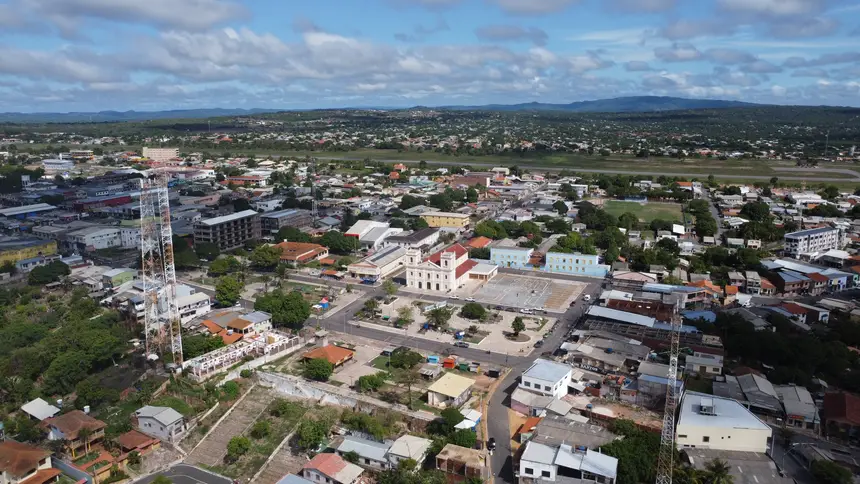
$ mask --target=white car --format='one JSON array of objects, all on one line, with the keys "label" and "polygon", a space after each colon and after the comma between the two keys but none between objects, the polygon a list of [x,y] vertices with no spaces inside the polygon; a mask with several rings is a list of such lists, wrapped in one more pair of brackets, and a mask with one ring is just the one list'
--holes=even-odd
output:
[{"label": "white car", "polygon": [[532,314],[532,310],[530,309],[524,308],[519,311],[519,312],[523,314]]},{"label": "white car", "polygon": [[591,300],[591,296],[589,295],[584,295],[583,298],[584,301],[589,302]]},{"label": "white car", "polygon": [[470,302],[475,302],[475,298],[473,297],[469,297],[465,299],[465,301]]},{"label": "white car", "polygon": [[452,295],[451,297],[450,295],[450,299],[457,300],[461,299],[456,295]]}]

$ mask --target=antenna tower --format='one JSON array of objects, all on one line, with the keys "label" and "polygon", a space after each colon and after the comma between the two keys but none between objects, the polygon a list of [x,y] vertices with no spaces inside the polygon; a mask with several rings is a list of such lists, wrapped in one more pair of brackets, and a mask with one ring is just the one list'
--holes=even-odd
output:
[{"label": "antenna tower", "polygon": [[661,442],[658,460],[656,484],[671,484],[674,465],[675,443],[675,417],[678,400],[677,389],[677,374],[679,363],[679,346],[681,323],[678,315],[680,303],[678,299],[672,321],[669,368],[667,378],[667,385],[665,406],[661,434]]},{"label": "antenna tower", "polygon": [[314,156],[311,159],[311,186],[312,208],[312,227],[317,228],[318,212],[318,203],[316,195],[316,189],[315,185],[317,180],[317,160]]},{"label": "antenna tower", "polygon": [[169,354],[173,363],[180,367],[183,361],[180,320],[176,297],[176,282],[168,190],[168,174],[158,173],[142,180],[140,200],[141,231],[141,267],[144,295],[144,326],[147,358],[156,353],[166,362]]}]

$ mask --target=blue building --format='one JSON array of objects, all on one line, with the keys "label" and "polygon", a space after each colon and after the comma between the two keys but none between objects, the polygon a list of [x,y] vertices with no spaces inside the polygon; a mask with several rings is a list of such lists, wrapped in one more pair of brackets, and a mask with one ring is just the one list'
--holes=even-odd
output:
[{"label": "blue building", "polygon": [[491,247],[490,261],[500,267],[504,268],[527,269],[531,268],[530,261],[534,250],[530,248],[512,247]]},{"label": "blue building", "polygon": [[599,256],[576,253],[570,253],[548,252],[546,255],[546,262],[543,270],[548,272],[574,275],[594,277],[605,277],[610,269],[609,265],[600,264]]}]

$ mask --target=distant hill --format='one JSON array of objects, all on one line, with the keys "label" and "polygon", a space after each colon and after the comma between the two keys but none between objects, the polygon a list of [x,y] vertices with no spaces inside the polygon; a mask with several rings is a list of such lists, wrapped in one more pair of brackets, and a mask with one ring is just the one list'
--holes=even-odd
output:
[{"label": "distant hill", "polygon": [[163,111],[117,111],[50,113],[20,113],[14,112],[0,113],[0,123],[62,123],[85,122],[109,122],[140,121],[170,119],[193,119],[230,116],[238,116],[282,111],[275,109],[229,109],[214,108],[208,109],[171,110]]},{"label": "distant hill", "polygon": [[567,104],[529,103],[502,105],[497,104],[478,106],[447,106],[446,109],[459,110],[523,111],[541,111],[590,112],[654,112],[699,109],[714,109],[744,107],[761,106],[757,104],[735,101],[703,99],[693,99],[657,96],[633,96],[589,101],[574,102]]}]

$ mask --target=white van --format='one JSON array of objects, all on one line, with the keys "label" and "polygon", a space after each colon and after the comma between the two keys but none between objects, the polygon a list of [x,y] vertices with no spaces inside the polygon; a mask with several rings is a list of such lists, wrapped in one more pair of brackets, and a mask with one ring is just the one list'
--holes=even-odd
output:
[{"label": "white van", "polygon": [[583,298],[584,301],[589,302],[591,300],[591,296],[589,295],[584,295]]}]

